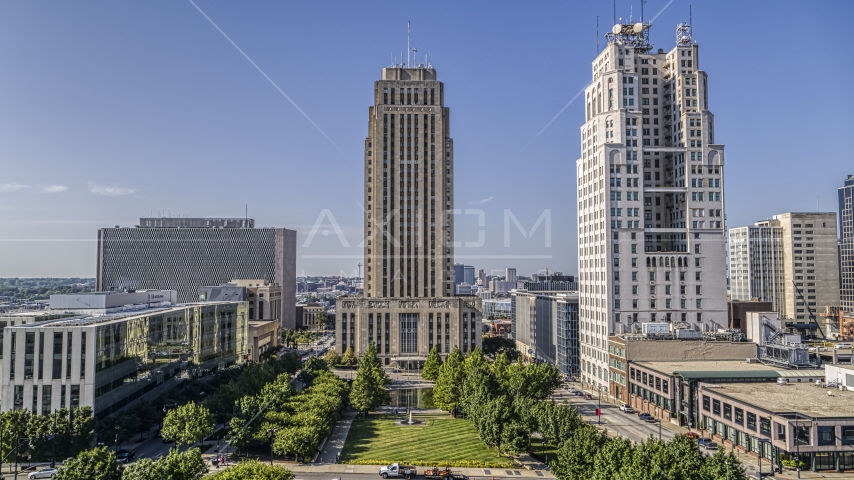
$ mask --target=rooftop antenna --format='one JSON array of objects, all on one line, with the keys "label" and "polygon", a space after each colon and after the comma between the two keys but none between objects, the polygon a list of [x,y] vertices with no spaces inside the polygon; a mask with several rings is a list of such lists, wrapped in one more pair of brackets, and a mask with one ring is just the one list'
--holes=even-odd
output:
[{"label": "rooftop antenna", "polygon": [[693,34],[692,15],[692,5],[689,5],[689,26],[690,26],[692,30],[692,34]]},{"label": "rooftop antenna", "polygon": [[597,56],[600,51],[599,44],[599,31],[598,18],[598,14],[596,17],[596,50]]},{"label": "rooftop antenna", "polygon": [[614,0],[613,3],[613,22],[615,26],[617,24],[616,9],[616,0]]},{"label": "rooftop antenna", "polygon": [[410,66],[410,34],[411,30],[410,27],[410,23],[408,20],[407,25],[407,68],[411,67]]},{"label": "rooftop antenna", "polygon": [[643,23],[644,19],[644,5],[646,0],[641,0],[641,23]]},{"label": "rooftop antenna", "polygon": [[413,58],[416,65],[417,65],[417,47],[415,48],[413,48]]},{"label": "rooftop antenna", "polygon": [[630,16],[629,23],[634,23],[633,20],[633,6],[630,6]]}]

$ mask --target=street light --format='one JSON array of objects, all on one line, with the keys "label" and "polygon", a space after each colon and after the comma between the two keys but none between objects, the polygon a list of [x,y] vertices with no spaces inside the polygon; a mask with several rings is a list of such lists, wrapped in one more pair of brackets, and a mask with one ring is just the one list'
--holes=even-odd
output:
[{"label": "street light", "polygon": [[270,454],[270,464],[272,467],[273,463],[273,438],[272,438],[278,430],[279,429],[267,429],[267,433],[270,434],[271,439]]}]

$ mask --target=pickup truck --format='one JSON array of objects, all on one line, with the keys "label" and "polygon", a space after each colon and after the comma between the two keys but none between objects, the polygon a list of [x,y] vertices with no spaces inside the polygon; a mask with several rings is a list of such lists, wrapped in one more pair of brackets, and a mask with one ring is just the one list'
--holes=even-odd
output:
[{"label": "pickup truck", "polygon": [[390,464],[392,465],[380,467],[379,475],[384,479],[391,477],[402,477],[409,480],[417,476],[417,471],[415,466],[402,466],[397,463]]}]

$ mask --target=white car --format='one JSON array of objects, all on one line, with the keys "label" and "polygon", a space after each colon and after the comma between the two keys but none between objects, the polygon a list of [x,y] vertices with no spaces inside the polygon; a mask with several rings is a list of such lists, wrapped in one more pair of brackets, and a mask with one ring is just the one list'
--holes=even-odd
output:
[{"label": "white car", "polygon": [[853,349],[852,344],[848,343],[838,343],[833,347],[836,349]]},{"label": "white car", "polygon": [[634,413],[634,411],[632,407],[627,404],[621,404],[619,408],[622,411],[626,413]]},{"label": "white car", "polygon": [[51,478],[58,473],[58,470],[55,468],[46,467],[36,471],[29,473],[27,477],[29,479],[36,479]]}]

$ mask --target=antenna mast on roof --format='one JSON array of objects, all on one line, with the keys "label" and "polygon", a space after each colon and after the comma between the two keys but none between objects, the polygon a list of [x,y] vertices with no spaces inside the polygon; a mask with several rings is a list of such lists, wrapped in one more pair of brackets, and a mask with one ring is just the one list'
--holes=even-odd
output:
[{"label": "antenna mast on roof", "polygon": [[613,3],[613,24],[615,25],[617,24],[616,9],[616,0],[614,0]]},{"label": "antenna mast on roof", "polygon": [[411,67],[410,66],[410,34],[411,30],[410,27],[410,23],[408,20],[407,25],[407,68]]},{"label": "antenna mast on roof", "polygon": [[600,51],[599,44],[599,31],[598,18],[598,14],[596,17],[596,52],[597,56]]},{"label": "antenna mast on roof", "polygon": [[644,19],[644,5],[646,0],[641,0],[641,23],[643,23]]}]

